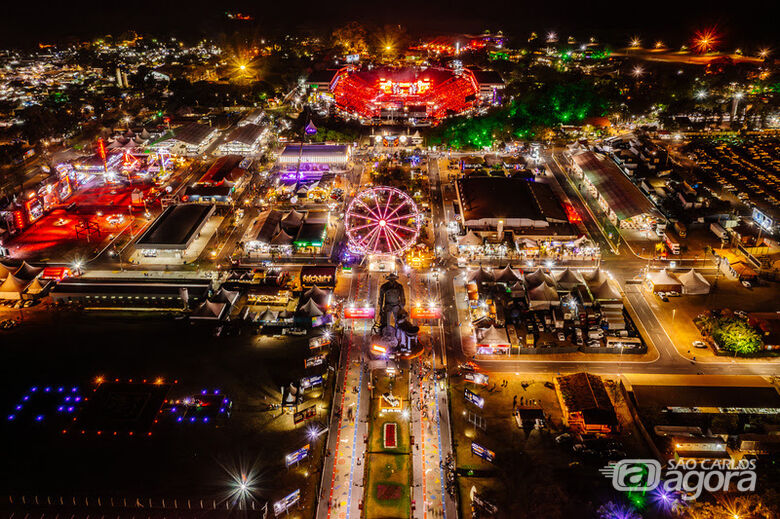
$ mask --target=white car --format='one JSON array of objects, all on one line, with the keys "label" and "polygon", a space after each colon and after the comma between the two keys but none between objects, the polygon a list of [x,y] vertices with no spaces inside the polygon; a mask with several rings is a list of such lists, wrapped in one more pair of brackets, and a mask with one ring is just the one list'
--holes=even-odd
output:
[{"label": "white car", "polygon": [[752,284],[748,281],[744,280],[740,283],[746,288],[751,288],[752,286]]},{"label": "white car", "polygon": [[692,342],[692,345],[694,348],[703,349],[707,348],[707,344],[704,342],[700,340],[697,340]]}]

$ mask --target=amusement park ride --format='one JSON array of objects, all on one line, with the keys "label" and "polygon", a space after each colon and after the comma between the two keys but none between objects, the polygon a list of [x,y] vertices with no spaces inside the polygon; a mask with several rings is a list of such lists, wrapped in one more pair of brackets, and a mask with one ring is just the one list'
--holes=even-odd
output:
[{"label": "amusement park ride", "polygon": [[345,217],[345,226],[350,251],[360,255],[372,265],[382,265],[381,271],[390,271],[384,283],[380,286],[376,309],[376,319],[372,329],[371,354],[377,357],[384,357],[396,354],[408,356],[418,353],[417,335],[420,328],[412,323],[405,308],[406,300],[404,289],[394,271],[398,259],[417,243],[421,225],[421,216],[414,201],[404,192],[393,187],[377,186],[358,193],[348,207]]}]

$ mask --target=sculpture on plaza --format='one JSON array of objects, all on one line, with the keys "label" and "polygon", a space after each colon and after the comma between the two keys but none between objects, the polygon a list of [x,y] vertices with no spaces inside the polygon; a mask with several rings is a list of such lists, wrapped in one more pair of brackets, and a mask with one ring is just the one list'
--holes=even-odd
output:
[{"label": "sculpture on plaza", "polygon": [[404,288],[399,282],[397,274],[391,273],[386,277],[386,281],[380,286],[377,304],[377,314],[372,333],[380,335],[384,343],[392,348],[399,346],[404,350],[408,350],[414,342],[419,331],[419,327],[411,323],[407,312],[404,307],[406,303]]}]

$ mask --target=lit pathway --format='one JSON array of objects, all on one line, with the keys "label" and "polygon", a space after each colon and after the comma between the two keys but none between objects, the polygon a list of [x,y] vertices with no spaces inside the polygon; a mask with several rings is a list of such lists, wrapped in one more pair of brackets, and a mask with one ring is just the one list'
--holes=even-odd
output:
[{"label": "lit pathway", "polygon": [[[361,500],[365,449],[365,436],[366,432],[365,415],[367,408],[365,404],[361,405],[361,399],[366,392],[364,385],[368,378],[363,376],[362,350],[362,336],[358,335],[350,339],[343,367],[346,371],[335,400],[337,409],[341,409],[341,417],[335,412],[331,424],[331,439],[329,449],[332,455],[325,459],[326,472],[331,474],[330,481],[325,481],[317,512],[318,519],[343,519],[360,517],[359,505]],[[352,388],[358,388],[356,393]]]},{"label": "lit pathway", "polygon": [[[444,485],[442,446],[437,391],[432,374],[420,363],[415,363],[415,367],[410,376],[412,429],[415,439],[413,454],[414,478],[415,483],[414,494],[416,506],[413,517],[423,519],[446,517],[443,505]],[[420,378],[420,373],[426,374]]]}]

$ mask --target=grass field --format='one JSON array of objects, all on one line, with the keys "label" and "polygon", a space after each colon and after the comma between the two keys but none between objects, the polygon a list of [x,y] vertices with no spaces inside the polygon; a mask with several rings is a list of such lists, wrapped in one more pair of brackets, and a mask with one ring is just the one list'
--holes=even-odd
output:
[{"label": "grass field", "polygon": [[[408,382],[406,374],[391,380],[382,370],[374,372],[375,387],[371,401],[368,463],[366,480],[365,517],[371,519],[408,518],[411,506],[410,486],[412,473],[409,422],[399,413],[380,413],[382,394],[389,391],[395,396],[402,399],[404,409],[408,409]],[[397,447],[393,449],[385,449],[383,443],[383,425],[394,421],[397,425]]]}]

